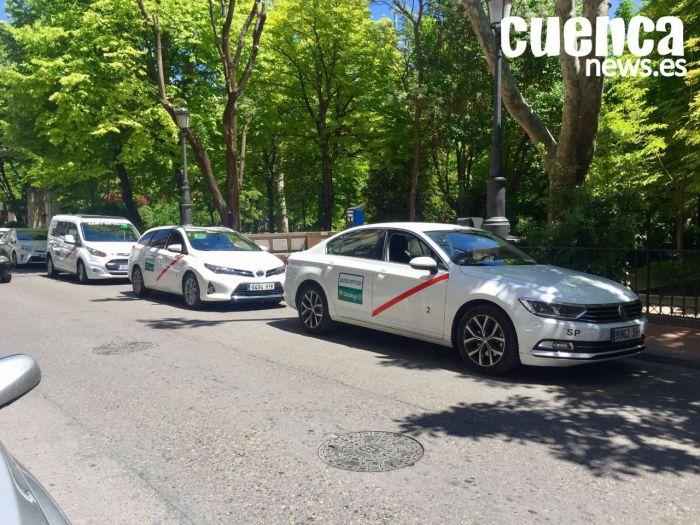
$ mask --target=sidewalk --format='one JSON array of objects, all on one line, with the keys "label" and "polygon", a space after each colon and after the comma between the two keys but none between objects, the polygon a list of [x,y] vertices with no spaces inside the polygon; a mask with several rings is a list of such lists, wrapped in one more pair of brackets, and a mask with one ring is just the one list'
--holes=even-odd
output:
[{"label": "sidewalk", "polygon": [[700,369],[700,328],[693,328],[674,326],[656,321],[649,323],[646,338],[647,351],[636,357],[640,359]]}]

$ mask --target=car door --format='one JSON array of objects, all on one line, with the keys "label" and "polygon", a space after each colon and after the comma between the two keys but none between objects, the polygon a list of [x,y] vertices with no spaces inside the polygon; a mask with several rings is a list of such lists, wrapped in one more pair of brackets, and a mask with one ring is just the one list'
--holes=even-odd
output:
[{"label": "car door", "polygon": [[54,267],[58,269],[62,269],[61,252],[62,236],[62,231],[61,231],[63,223],[59,221],[53,221],[50,225],[47,248],[48,255],[51,256]]},{"label": "car door", "polygon": [[[77,273],[78,250],[81,245],[77,224],[72,222],[66,222],[64,227],[65,233],[63,236],[64,241],[61,250],[63,269],[68,272]],[[72,236],[75,242],[70,244],[64,240],[68,236]]]},{"label": "car door", "polygon": [[151,238],[149,246],[143,249],[144,256],[143,263],[143,270],[144,284],[149,288],[162,290],[163,284],[158,277],[162,271],[163,267],[162,262],[159,258],[161,254],[161,250],[164,250],[171,232],[170,228],[169,229],[156,230]]},{"label": "car door", "polygon": [[384,249],[385,230],[380,228],[366,228],[358,230],[351,231],[328,244],[326,262],[323,274],[329,294],[329,301],[338,314],[348,318],[364,321],[370,321],[372,309],[372,289],[376,273],[382,263],[381,259]]},{"label": "car door", "polygon": [[[375,323],[420,334],[441,338],[444,333],[445,306],[449,274],[447,267],[441,259],[426,243],[413,233],[400,230],[388,230],[386,248],[383,261],[375,277],[373,289],[373,303],[372,318]],[[431,257],[439,263],[437,273],[412,268],[409,263],[414,257]]]},{"label": "car door", "polygon": [[[182,261],[186,254],[186,247],[182,234],[177,230],[172,230],[164,248],[158,249],[157,262],[156,266],[157,272],[156,279],[161,290],[177,293],[182,293],[182,273],[185,265]],[[168,251],[166,247],[180,243],[185,253],[179,253]]]}]

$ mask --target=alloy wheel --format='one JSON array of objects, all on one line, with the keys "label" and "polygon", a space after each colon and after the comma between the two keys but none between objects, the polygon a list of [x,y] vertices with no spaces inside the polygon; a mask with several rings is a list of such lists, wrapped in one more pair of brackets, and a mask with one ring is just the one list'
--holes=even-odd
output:
[{"label": "alloy wheel", "polygon": [[189,275],[185,281],[184,290],[185,303],[189,306],[195,305],[197,302],[199,291],[195,276]]},{"label": "alloy wheel", "polygon": [[309,328],[313,329],[319,326],[323,319],[323,303],[319,293],[315,290],[309,290],[304,293],[301,303],[301,316],[304,324]]},{"label": "alloy wheel", "polygon": [[498,321],[489,315],[481,314],[472,316],[466,323],[463,335],[464,348],[467,355],[474,363],[482,367],[490,367],[499,363],[505,354],[506,346],[506,340],[504,331]]}]

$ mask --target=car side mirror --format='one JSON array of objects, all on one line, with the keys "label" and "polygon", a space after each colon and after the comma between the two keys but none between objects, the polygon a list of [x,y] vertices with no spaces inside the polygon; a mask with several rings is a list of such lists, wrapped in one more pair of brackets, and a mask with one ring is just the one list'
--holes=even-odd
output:
[{"label": "car side mirror", "polygon": [[64,234],[64,241],[69,244],[76,244],[76,240],[74,236],[70,234],[66,234],[65,236]]},{"label": "car side mirror", "polygon": [[172,244],[167,247],[168,251],[176,253],[182,253],[183,251],[183,245],[181,244]]},{"label": "car side mirror", "polygon": [[41,372],[38,364],[31,356],[24,354],[17,354],[0,359],[0,409],[12,403],[29,392],[40,383],[41,377]]},{"label": "car side mirror", "polygon": [[436,273],[438,268],[437,262],[431,257],[424,256],[422,257],[417,257],[412,259],[409,263],[412,268],[419,270],[426,270],[432,273]]}]

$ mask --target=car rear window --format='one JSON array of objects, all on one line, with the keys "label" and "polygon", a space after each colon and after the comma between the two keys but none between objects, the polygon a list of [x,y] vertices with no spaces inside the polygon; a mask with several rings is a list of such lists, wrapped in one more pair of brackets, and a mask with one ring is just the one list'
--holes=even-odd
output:
[{"label": "car rear window", "polygon": [[47,230],[17,230],[17,236],[18,240],[23,241],[43,241],[47,240]]}]

